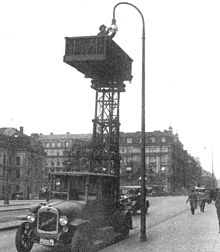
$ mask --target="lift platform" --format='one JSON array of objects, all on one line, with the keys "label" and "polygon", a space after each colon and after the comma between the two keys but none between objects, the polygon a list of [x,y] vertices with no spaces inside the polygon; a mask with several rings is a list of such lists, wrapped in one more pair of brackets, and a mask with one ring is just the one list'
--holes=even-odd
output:
[{"label": "lift platform", "polygon": [[131,81],[132,77],[131,72],[132,59],[113,41],[111,37],[107,36],[86,36],[82,37],[65,37],[66,45],[65,49],[64,62],[75,68],[79,71],[84,74],[86,78],[90,78],[94,80],[99,80],[105,83],[108,82],[116,82]]}]

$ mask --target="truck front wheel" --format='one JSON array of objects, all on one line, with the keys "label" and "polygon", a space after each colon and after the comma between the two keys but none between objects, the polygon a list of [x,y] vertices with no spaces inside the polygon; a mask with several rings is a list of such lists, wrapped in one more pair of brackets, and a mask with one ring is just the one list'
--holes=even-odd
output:
[{"label": "truck front wheel", "polygon": [[30,229],[26,229],[25,230],[24,225],[20,225],[17,230],[15,238],[15,244],[18,252],[27,252],[31,251],[31,250],[33,246],[33,242],[30,241],[30,237],[31,231]]}]

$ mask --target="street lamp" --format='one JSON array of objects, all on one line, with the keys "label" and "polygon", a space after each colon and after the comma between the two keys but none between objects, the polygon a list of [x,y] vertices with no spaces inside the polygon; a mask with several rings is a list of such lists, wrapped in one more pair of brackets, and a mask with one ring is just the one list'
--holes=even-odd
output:
[{"label": "street lamp", "polygon": [[141,241],[145,241],[147,240],[146,233],[146,208],[145,204],[146,200],[145,171],[145,24],[144,17],[140,10],[134,5],[130,3],[126,2],[120,2],[114,6],[113,11],[113,15],[112,24],[110,27],[110,33],[111,31],[114,35],[118,30],[116,23],[115,14],[116,7],[123,4],[129,5],[133,7],[138,11],[141,16],[143,25],[142,36],[142,97],[141,112],[142,110],[141,117],[141,193],[142,197],[141,202],[141,234],[140,239]]},{"label": "street lamp", "polygon": [[212,189],[213,189],[215,185],[214,184],[214,166],[213,157],[214,153],[213,155],[213,149],[212,151]]}]

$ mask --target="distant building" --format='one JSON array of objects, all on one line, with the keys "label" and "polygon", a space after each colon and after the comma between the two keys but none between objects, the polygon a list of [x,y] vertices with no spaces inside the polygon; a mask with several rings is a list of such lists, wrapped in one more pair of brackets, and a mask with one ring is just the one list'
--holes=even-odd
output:
[{"label": "distant building", "polygon": [[20,193],[20,197],[28,198],[33,196],[33,197],[38,195],[40,189],[44,183],[45,179],[42,174],[43,167],[44,163],[44,153],[43,148],[40,142],[36,138],[25,135],[23,131],[23,127],[20,127],[20,131],[14,128],[0,128],[0,198],[3,199],[6,197],[12,199],[16,197],[16,194]]},{"label": "distant building", "polygon": [[213,186],[215,187],[219,187],[218,182],[216,179],[215,175],[210,172],[207,171],[202,169],[201,178],[201,186],[207,187],[208,188],[212,188]]},{"label": "distant building", "polygon": [[[184,193],[185,189],[196,185],[199,180],[199,174],[200,166],[197,161],[187,153],[179,139],[178,135],[173,133],[171,126],[169,130],[161,131],[146,132],[145,139],[146,143],[145,148],[146,180],[146,185],[153,186],[159,191],[164,192],[169,192]],[[134,185],[140,183],[141,169],[141,132],[136,132],[134,133],[120,133],[120,153],[122,158],[121,161],[121,180],[122,184],[132,184]],[[188,168],[189,165],[188,160],[193,160],[191,167],[196,175],[194,182],[191,178],[186,181],[189,169]]]},{"label": "distant building", "polygon": [[[168,130],[163,131],[146,132],[146,145],[145,149],[146,155],[146,181],[148,186],[153,185],[156,189],[161,191],[181,193],[187,188],[187,189],[197,185],[200,179],[201,168],[199,162],[195,158],[191,157],[183,147],[183,145],[180,141],[178,135],[173,133],[171,126]],[[46,155],[45,159],[44,176],[47,176],[48,172],[60,171],[69,170],[67,169],[76,170],[89,169],[89,163],[84,162],[85,157],[80,153],[80,145],[77,145],[77,142],[90,142],[92,135],[90,134],[72,134],[68,133],[64,134],[52,134],[46,135],[41,134],[37,136],[44,148]],[[121,181],[121,185],[130,184],[136,185],[140,183],[141,169],[141,132],[124,133],[120,132],[120,149],[121,163],[120,167]],[[75,146],[79,148],[77,157],[77,151],[74,152],[72,147]]]},{"label": "distant building", "polygon": [[[91,142],[92,134],[71,134],[68,132],[65,134],[55,134],[51,133],[48,135],[39,134],[25,135],[22,126],[19,130],[12,128],[0,128],[0,198],[3,199],[7,192],[6,188],[8,188],[8,195],[12,199],[16,192],[23,192],[25,199],[31,194],[36,196],[41,188],[48,185],[48,173],[69,170],[89,170],[89,151],[88,147]],[[146,132],[145,141],[146,184],[153,187],[162,193],[183,193],[187,190],[199,185],[210,185],[212,176],[201,168],[199,160],[191,156],[184,148],[179,139],[178,134],[174,134],[171,126],[168,130],[160,131]],[[121,185],[135,185],[140,184],[141,170],[141,132],[136,132],[126,133],[120,132],[120,173]]]},{"label": "distant building", "polygon": [[44,172],[44,176],[47,176],[49,172],[55,172],[64,171],[70,164],[67,162],[72,160],[70,160],[71,153],[70,152],[74,144],[79,141],[86,142],[90,141],[91,137],[91,134],[71,134],[68,132],[65,134],[56,134],[50,133],[50,135],[46,135],[40,134],[38,136],[38,140],[42,143],[44,150],[46,154],[45,159]]}]

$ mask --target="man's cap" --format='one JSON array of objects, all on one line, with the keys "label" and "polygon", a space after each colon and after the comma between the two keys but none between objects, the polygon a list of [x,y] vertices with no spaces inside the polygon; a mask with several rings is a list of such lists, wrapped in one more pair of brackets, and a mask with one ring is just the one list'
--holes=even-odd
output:
[{"label": "man's cap", "polygon": [[103,23],[99,28],[100,31],[102,28],[106,28],[106,27]]}]

